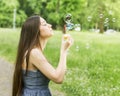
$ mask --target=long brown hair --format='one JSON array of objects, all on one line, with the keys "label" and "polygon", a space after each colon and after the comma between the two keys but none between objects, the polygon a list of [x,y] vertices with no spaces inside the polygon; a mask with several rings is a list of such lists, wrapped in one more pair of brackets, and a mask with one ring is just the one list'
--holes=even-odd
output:
[{"label": "long brown hair", "polygon": [[19,42],[17,54],[14,73],[13,78],[13,83],[12,96],[21,96],[22,90],[22,89],[24,86],[23,82],[22,69],[22,64],[25,58],[25,54],[27,51],[26,60],[26,71],[28,68],[29,58],[30,52],[34,46],[40,47],[41,49],[39,41],[40,33],[40,16],[36,15],[29,17],[24,23],[21,30],[21,33]]}]

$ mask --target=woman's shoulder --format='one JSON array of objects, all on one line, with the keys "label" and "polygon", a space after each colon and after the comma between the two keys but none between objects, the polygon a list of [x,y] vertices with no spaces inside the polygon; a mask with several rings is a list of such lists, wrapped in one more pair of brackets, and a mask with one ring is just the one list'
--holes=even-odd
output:
[{"label": "woman's shoulder", "polygon": [[44,57],[43,53],[42,52],[39,48],[33,48],[30,53],[30,57],[34,58],[35,59],[40,58],[38,59],[43,59]]},{"label": "woman's shoulder", "polygon": [[42,62],[42,63],[46,61],[46,59],[41,50],[37,48],[35,48],[31,50],[30,55],[30,61],[33,65],[38,66],[39,66],[40,63]]},{"label": "woman's shoulder", "polygon": [[38,48],[33,48],[30,53],[32,55],[36,55],[34,56],[42,54],[42,51]]}]

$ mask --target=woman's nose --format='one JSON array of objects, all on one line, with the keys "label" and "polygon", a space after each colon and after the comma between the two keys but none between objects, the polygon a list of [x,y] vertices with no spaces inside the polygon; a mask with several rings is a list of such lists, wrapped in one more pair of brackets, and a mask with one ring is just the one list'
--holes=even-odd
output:
[{"label": "woman's nose", "polygon": [[50,24],[47,25],[50,27],[52,27],[52,25]]}]

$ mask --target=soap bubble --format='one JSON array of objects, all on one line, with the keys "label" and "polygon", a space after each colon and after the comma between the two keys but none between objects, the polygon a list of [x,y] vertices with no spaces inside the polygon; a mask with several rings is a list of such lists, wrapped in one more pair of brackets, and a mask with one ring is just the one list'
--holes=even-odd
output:
[{"label": "soap bubble", "polygon": [[68,30],[66,31],[71,30],[74,28],[74,24],[72,22],[72,15],[69,13],[65,15],[64,20],[66,24],[66,28]]},{"label": "soap bubble", "polygon": [[79,51],[79,46],[77,44],[76,49],[76,51]]},{"label": "soap bubble", "polygon": [[69,13],[65,15],[67,16],[64,17],[64,21],[68,24],[69,23],[71,23],[72,19],[72,15]]}]

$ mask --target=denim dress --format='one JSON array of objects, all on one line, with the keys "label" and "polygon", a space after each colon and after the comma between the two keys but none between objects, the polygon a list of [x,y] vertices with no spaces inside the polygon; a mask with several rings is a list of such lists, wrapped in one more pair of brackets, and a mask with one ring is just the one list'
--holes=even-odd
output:
[{"label": "denim dress", "polygon": [[23,70],[23,82],[24,86],[22,92],[22,96],[51,96],[50,89],[49,91],[48,85],[50,80],[38,70],[32,71],[28,70],[27,72],[27,76],[25,73],[27,71]]}]

